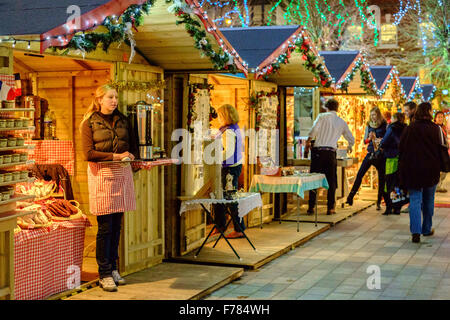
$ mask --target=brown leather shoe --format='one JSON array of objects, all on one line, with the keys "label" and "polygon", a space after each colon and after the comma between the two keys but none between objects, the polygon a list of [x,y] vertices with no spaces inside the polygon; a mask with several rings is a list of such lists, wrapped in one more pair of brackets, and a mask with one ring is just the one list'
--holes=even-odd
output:
[{"label": "brown leather shoe", "polygon": [[328,210],[327,211],[327,215],[332,215],[336,214],[336,213],[335,209],[330,209]]},{"label": "brown leather shoe", "polygon": [[420,243],[420,234],[412,234],[412,242],[415,243]]},{"label": "brown leather shoe", "polygon": [[430,232],[425,234],[422,235],[424,236],[433,236],[435,231],[433,227]]}]

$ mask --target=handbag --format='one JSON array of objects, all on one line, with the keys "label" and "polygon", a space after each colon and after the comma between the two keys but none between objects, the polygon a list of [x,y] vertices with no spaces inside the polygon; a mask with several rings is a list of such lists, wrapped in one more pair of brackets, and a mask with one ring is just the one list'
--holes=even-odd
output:
[{"label": "handbag", "polygon": [[450,172],[450,157],[448,151],[448,147],[446,143],[445,142],[442,130],[440,127],[441,143],[439,144],[440,164],[440,171],[443,172]]}]

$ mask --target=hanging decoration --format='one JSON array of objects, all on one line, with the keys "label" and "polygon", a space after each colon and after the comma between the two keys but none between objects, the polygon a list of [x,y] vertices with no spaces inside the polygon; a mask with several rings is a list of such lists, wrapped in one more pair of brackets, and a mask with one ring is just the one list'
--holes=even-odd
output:
[{"label": "hanging decoration", "polygon": [[[212,63],[215,70],[226,70],[236,74],[237,70],[234,62],[234,58],[232,55],[220,48],[218,52],[214,50],[207,36],[206,31],[202,29],[199,21],[195,20],[191,15],[193,12],[192,8],[178,0],[173,0],[173,6],[168,8],[169,12],[173,12],[180,19],[176,21],[176,25],[184,24],[187,32],[194,40],[195,42],[194,46],[202,52],[202,56],[208,57]],[[204,19],[207,20],[208,18],[205,13]],[[168,2],[172,1],[172,0],[165,0]]]},{"label": "hanging decoration", "polygon": [[146,82],[136,81],[121,81],[109,80],[111,81],[107,84],[110,86],[114,88],[119,91],[125,91],[123,90],[131,91],[146,92],[154,90],[161,90],[165,88],[165,82],[163,81],[156,81],[158,80]]},{"label": "hanging decoration", "polygon": [[[202,121],[202,126],[203,130],[209,129],[209,122],[218,117],[216,110],[212,106],[210,102],[211,92],[214,88],[214,86],[210,84],[191,84],[189,98],[187,120],[187,125],[189,132],[194,133],[194,121]],[[209,111],[205,112],[205,107],[206,103],[209,107]]]},{"label": "hanging decoration", "polygon": [[271,92],[262,91],[256,92],[250,96],[249,101],[249,107],[255,111],[256,122],[255,125],[255,130],[258,131],[262,128],[267,130],[274,129],[278,128],[279,120],[279,105],[278,94],[275,90]]}]

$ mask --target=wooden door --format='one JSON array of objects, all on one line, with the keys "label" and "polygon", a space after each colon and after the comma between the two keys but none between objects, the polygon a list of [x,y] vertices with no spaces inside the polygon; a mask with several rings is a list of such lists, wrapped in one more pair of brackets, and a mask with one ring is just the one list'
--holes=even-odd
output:
[{"label": "wooden door", "polygon": [[[164,167],[156,167],[150,170],[140,170],[134,174],[134,180],[137,205],[136,211],[125,213],[120,252],[120,268],[122,273],[127,274],[141,270],[162,262],[164,255]],[[130,64],[119,62],[115,64],[114,77],[115,81],[140,82],[151,82],[163,80],[163,72],[161,68],[144,65]],[[146,92],[126,89],[119,92],[119,104],[122,112],[126,115],[126,107],[142,100],[152,103],[156,101],[152,97],[163,99],[163,92],[160,88]],[[162,106],[156,106],[154,117],[155,121],[154,140],[154,146],[164,146],[164,118]]]},{"label": "wooden door", "polygon": [[[274,195],[270,193],[262,193],[263,207],[263,222],[266,223],[272,221],[274,217]],[[268,93],[278,89],[276,84],[264,81],[251,81],[250,91],[252,95],[253,95],[261,91]],[[258,208],[248,214],[248,227],[258,226],[261,221],[260,212]],[[248,184],[250,187],[253,176],[256,171],[256,164],[249,164],[248,177]],[[250,123],[252,128],[255,128],[256,122],[256,115],[254,109],[250,114]],[[245,153],[251,155],[253,151],[248,151]]]},{"label": "wooden door", "polygon": [[[180,254],[183,255],[199,247],[206,237],[206,213],[202,210],[192,210],[185,213],[181,216],[180,227]],[[203,164],[183,164],[182,169],[181,196],[188,197],[193,196],[206,184],[207,170]],[[190,75],[185,78],[183,94],[183,119],[182,124],[184,129],[187,129],[187,119],[190,91],[190,84],[207,84],[207,75]]]}]

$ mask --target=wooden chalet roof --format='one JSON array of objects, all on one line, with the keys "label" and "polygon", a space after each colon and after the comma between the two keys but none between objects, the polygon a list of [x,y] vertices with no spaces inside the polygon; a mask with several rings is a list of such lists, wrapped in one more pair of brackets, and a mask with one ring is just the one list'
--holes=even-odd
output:
[{"label": "wooden chalet roof", "polygon": [[436,88],[435,87],[433,84],[423,84],[425,85],[421,85],[422,93],[424,102],[425,101],[429,101],[433,98],[433,94]]},{"label": "wooden chalet roof", "polygon": [[409,99],[412,97],[418,83],[418,77],[399,77],[400,81],[401,84],[405,93],[406,97],[404,98]]},{"label": "wooden chalet roof", "polygon": [[393,70],[393,66],[370,66],[370,72],[371,72],[377,86],[378,91],[379,90],[383,90],[387,84],[390,75]]}]

